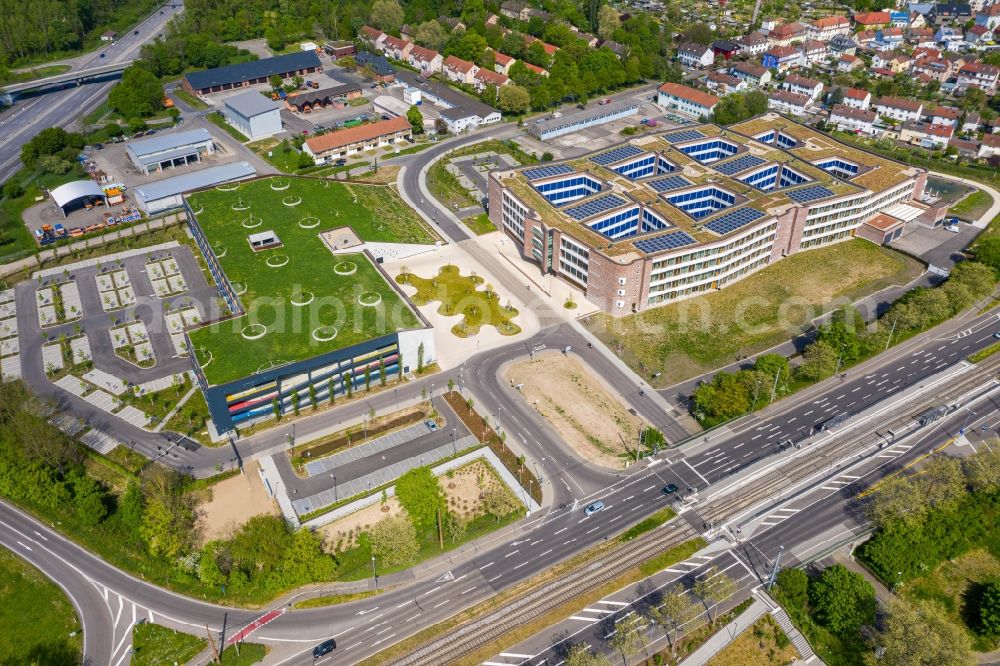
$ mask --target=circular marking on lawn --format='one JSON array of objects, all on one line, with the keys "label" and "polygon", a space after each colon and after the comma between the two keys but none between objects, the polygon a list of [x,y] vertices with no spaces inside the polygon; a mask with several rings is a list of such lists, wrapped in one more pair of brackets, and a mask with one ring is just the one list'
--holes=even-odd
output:
[{"label": "circular marking on lawn", "polygon": [[382,300],[382,296],[376,292],[365,292],[358,296],[358,303],[363,306],[368,307],[372,307],[378,305]]},{"label": "circular marking on lawn", "polygon": [[240,186],[239,182],[231,185],[218,185],[215,189],[226,192],[230,192],[238,190]]},{"label": "circular marking on lawn", "polygon": [[290,196],[285,196],[282,200],[283,205],[289,207],[293,207],[299,205],[302,201],[301,197],[289,195]]},{"label": "circular marking on lawn", "polygon": [[231,283],[235,295],[239,296],[244,294],[247,290],[247,286],[244,282],[235,281]]},{"label": "circular marking on lawn", "polygon": [[192,214],[197,215],[195,216],[202,214],[200,213],[204,212],[204,207],[202,206],[198,206],[200,207],[196,210],[192,210]]},{"label": "circular marking on lawn", "polygon": [[204,349],[199,349],[196,353],[203,354],[207,354],[207,360],[201,363],[201,367],[203,368],[210,364],[214,358],[213,354],[209,351]]},{"label": "circular marking on lawn", "polygon": [[241,329],[241,336],[248,340],[256,340],[261,338],[267,334],[267,328],[260,324],[251,324]]},{"label": "circular marking on lawn", "polygon": [[212,247],[212,248],[216,256],[216,258],[220,259],[226,256],[228,250],[224,245],[218,244]]},{"label": "circular marking on lawn", "polygon": [[251,206],[251,203],[245,202],[241,199],[231,205],[232,210],[237,211],[242,211],[249,210]]},{"label": "circular marking on lawn", "polygon": [[254,228],[261,226],[263,222],[262,218],[251,215],[242,221],[242,226],[249,229]]},{"label": "circular marking on lawn", "polygon": [[268,267],[275,268],[283,267],[288,264],[290,260],[287,254],[275,254],[268,257],[265,262]]},{"label": "circular marking on lawn", "polygon": [[275,191],[283,191],[289,189],[290,185],[290,181],[283,179],[276,179],[271,181],[270,188]]},{"label": "circular marking on lawn", "polygon": [[329,326],[320,326],[312,331],[311,335],[314,340],[320,342],[325,342],[333,340],[337,336],[338,331],[335,327]]},{"label": "circular marking on lawn", "polygon": [[334,273],[341,276],[346,276],[353,275],[357,270],[357,265],[353,262],[340,262],[334,266]]},{"label": "circular marking on lawn", "polygon": [[308,216],[300,219],[298,222],[299,226],[304,229],[310,229],[318,227],[322,221],[318,218],[313,216]]},{"label": "circular marking on lawn", "polygon": [[313,293],[314,292],[306,291],[295,295],[293,294],[290,298],[291,305],[298,307],[302,307],[312,303],[315,297]]}]

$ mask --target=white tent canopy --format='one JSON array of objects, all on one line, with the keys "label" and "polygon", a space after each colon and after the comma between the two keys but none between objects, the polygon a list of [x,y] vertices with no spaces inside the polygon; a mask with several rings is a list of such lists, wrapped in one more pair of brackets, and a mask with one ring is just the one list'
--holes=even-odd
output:
[{"label": "white tent canopy", "polygon": [[69,182],[51,190],[50,194],[56,205],[60,207],[64,215],[66,206],[82,198],[101,198],[106,202],[106,194],[97,183],[91,180],[81,180]]}]

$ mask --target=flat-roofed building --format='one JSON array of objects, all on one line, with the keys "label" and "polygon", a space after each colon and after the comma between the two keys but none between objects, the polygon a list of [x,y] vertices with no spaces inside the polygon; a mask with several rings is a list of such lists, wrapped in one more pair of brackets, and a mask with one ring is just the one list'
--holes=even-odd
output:
[{"label": "flat-roofed building", "polygon": [[147,174],[199,162],[203,155],[215,154],[215,145],[211,135],[206,129],[199,128],[182,132],[162,133],[146,139],[131,141],[126,145],[126,153],[131,163],[143,174]]},{"label": "flat-roofed building", "polygon": [[270,137],[283,131],[282,122],[280,115],[281,104],[255,91],[249,91],[226,98],[224,102],[223,114],[229,124],[251,140],[255,140]]},{"label": "flat-roofed building", "polygon": [[253,166],[246,162],[235,162],[190,172],[139,186],[133,190],[137,205],[147,215],[153,215],[164,211],[183,207],[183,194],[196,190],[251,178],[257,174]]}]

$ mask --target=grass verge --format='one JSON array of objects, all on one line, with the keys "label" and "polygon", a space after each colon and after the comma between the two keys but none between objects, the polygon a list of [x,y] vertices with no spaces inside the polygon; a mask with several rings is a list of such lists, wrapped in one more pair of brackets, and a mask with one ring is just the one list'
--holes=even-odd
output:
[{"label": "grass verge", "polygon": [[[658,564],[656,571],[687,558],[708,544],[698,536],[660,553],[657,557],[633,568],[600,586],[506,633],[501,641],[495,641],[462,658],[463,663],[479,663],[507,647],[518,643],[571,614],[619,589],[648,577],[643,567],[655,560]],[[609,541],[579,554],[524,582],[507,589],[480,603],[414,635],[361,662],[361,666],[375,666],[397,660],[416,649],[425,643],[452,632],[461,625],[509,603],[532,590],[576,568],[586,565],[609,550]]]},{"label": "grass verge", "polygon": [[992,344],[985,348],[969,356],[968,357],[968,361],[972,363],[977,363],[999,352],[1000,352],[1000,342]]},{"label": "grass verge", "polygon": [[665,508],[657,512],[625,531],[618,537],[619,541],[624,542],[630,541],[641,535],[658,527],[675,517],[676,513],[671,508]]},{"label": "grass verge", "polygon": [[489,218],[487,214],[483,213],[473,217],[462,218],[463,223],[467,226],[477,235],[482,235],[496,230],[496,227]]},{"label": "grass verge", "polygon": [[159,625],[147,622],[136,626],[133,630],[133,653],[131,661],[132,666],[161,666],[165,664],[184,664],[201,652],[207,645],[206,639],[184,633]]},{"label": "grass verge", "polygon": [[226,648],[220,655],[220,663],[224,666],[249,666],[263,660],[270,650],[270,648],[264,645],[253,643],[244,643],[239,646],[238,653],[236,645],[232,645]]},{"label": "grass verge", "polygon": [[347,603],[373,597],[383,591],[381,590],[372,590],[357,593],[322,596],[308,599],[295,603],[293,607],[296,609],[304,609],[328,606]]},{"label": "grass verge", "polygon": [[205,116],[209,121],[226,131],[228,134],[241,143],[245,143],[249,141],[249,138],[227,123],[223,115],[219,112],[213,112]]},{"label": "grass verge", "polygon": [[975,190],[950,207],[949,214],[959,217],[965,220],[976,220],[987,211],[993,202],[992,198],[989,194],[982,190]]},{"label": "grass verge", "polygon": [[179,99],[187,105],[197,110],[203,110],[209,108],[209,105],[181,88],[175,88],[171,94]]},{"label": "grass verge", "polygon": [[0,636],[0,664],[67,664],[80,662],[82,636],[78,619],[71,603],[58,586],[36,569],[5,549],[0,548]]}]

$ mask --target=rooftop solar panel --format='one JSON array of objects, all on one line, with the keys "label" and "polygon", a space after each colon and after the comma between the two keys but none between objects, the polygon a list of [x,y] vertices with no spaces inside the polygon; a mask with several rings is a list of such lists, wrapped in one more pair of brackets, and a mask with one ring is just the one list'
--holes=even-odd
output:
[{"label": "rooftop solar panel", "polygon": [[696,243],[695,239],[683,231],[675,231],[657,237],[640,240],[634,242],[634,246],[641,251],[647,253],[652,253],[665,250],[675,249]]},{"label": "rooftop solar panel", "polygon": [[753,208],[741,208],[724,213],[719,217],[705,224],[704,228],[721,235],[725,235],[761,218],[766,214],[761,211]]},{"label": "rooftop solar panel", "polygon": [[574,170],[569,165],[563,164],[557,164],[555,165],[548,165],[525,170],[523,174],[527,180],[532,181],[564,174],[570,173]]},{"label": "rooftop solar panel", "polygon": [[592,157],[591,161],[603,166],[615,163],[640,154],[644,153],[645,151],[631,144],[619,147],[607,152]]},{"label": "rooftop solar panel", "polygon": [[587,201],[581,204],[564,209],[567,214],[577,220],[583,220],[598,214],[618,207],[623,205],[627,202],[617,195],[611,194],[607,194]]},{"label": "rooftop solar panel", "polygon": [[664,135],[664,138],[671,143],[677,143],[706,137],[706,135],[697,130],[687,130],[683,131]]},{"label": "rooftop solar panel", "polygon": [[731,176],[751,168],[765,163],[767,161],[754,155],[744,155],[734,159],[720,164],[712,165],[715,170],[725,175]]},{"label": "rooftop solar panel", "polygon": [[668,177],[659,178],[648,181],[646,181],[647,185],[659,193],[667,192],[673,190],[685,187],[693,184],[686,179],[680,176],[666,176]]},{"label": "rooftop solar panel", "polygon": [[788,191],[787,194],[790,198],[799,203],[803,203],[832,196],[835,194],[827,188],[822,186],[815,185],[796,190]]}]

